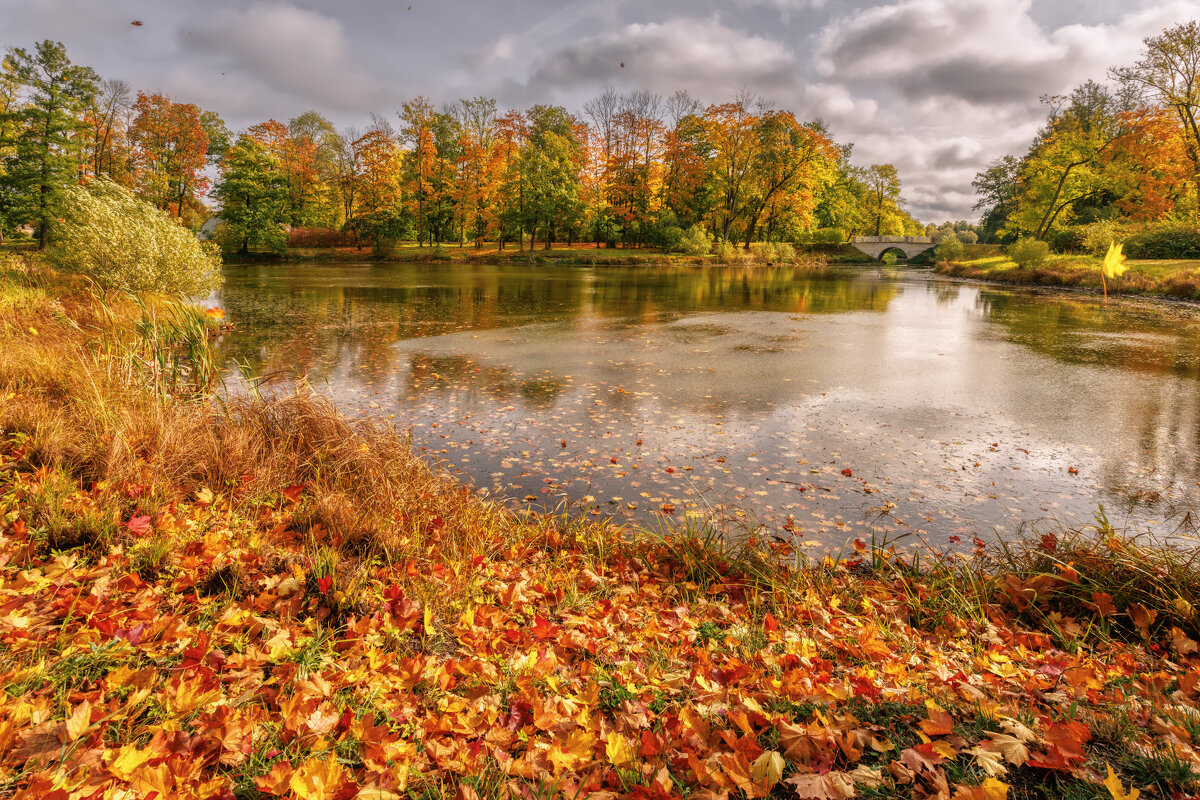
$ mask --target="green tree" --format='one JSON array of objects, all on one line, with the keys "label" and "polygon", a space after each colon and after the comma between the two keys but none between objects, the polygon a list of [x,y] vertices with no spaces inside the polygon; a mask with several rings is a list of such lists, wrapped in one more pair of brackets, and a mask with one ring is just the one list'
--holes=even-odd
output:
[{"label": "green tree", "polygon": [[278,163],[259,142],[250,136],[242,136],[227,152],[221,164],[221,178],[213,192],[221,204],[220,215],[226,226],[226,241],[245,255],[253,248],[281,253],[286,249],[287,239],[283,226],[287,218],[287,180]]},{"label": "green tree", "polygon": [[550,249],[555,228],[566,229],[576,225],[580,215],[578,162],[580,155],[580,144],[574,134],[572,117],[562,107],[537,105],[528,111],[529,134],[520,157],[524,220],[524,227],[529,230],[532,242],[538,231],[544,232],[546,249]]},{"label": "green tree", "polygon": [[80,118],[97,93],[98,76],[91,68],[71,64],[62,44],[46,40],[37,45],[32,53],[16,47],[4,58],[3,69],[27,93],[26,102],[5,113],[0,126],[11,131],[13,155],[2,178],[10,212],[37,223],[39,230],[39,247],[44,250],[48,245],[51,222],[58,217],[58,208],[65,189],[75,177],[84,158],[85,122]]},{"label": "green tree", "polygon": [[892,164],[873,165],[863,172],[863,179],[869,190],[870,213],[873,224],[873,235],[880,236],[884,232],[893,233],[894,222],[901,214],[899,206],[901,186],[897,170]]},{"label": "green tree", "polygon": [[87,275],[103,287],[139,292],[154,291],[194,296],[219,287],[221,282],[221,258],[214,245],[202,242],[163,211],[140,199],[127,189],[103,177],[86,186],[74,185],[63,190],[62,221],[55,224],[55,235],[48,254],[51,261],[59,270]]},{"label": "green tree", "polygon": [[1024,160],[1019,177],[1019,191],[1006,227],[1043,241],[1056,226],[1071,221],[1084,207],[1109,206],[1121,196],[1121,176],[1112,156],[1127,137],[1135,136],[1146,118],[1133,112],[1129,98],[1116,96],[1095,82],[1088,81],[1067,96],[1046,98],[1052,109],[1039,140]]}]

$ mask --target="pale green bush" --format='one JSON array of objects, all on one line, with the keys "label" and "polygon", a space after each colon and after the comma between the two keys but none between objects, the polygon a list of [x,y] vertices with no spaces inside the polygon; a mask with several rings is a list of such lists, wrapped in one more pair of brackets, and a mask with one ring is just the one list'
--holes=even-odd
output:
[{"label": "pale green bush", "polygon": [[741,263],[745,258],[741,249],[736,244],[722,240],[715,245],[714,251],[717,261],[723,264],[730,264]]},{"label": "pale green bush", "polygon": [[708,255],[712,250],[712,239],[706,230],[701,225],[697,224],[687,229],[683,234],[678,244],[679,250],[690,256],[699,256]]},{"label": "pale green bush", "polygon": [[837,244],[842,244],[848,241],[847,233],[839,228],[830,227],[826,228],[820,228],[812,232],[812,240],[814,243]]},{"label": "pale green bush", "polygon": [[1099,256],[1105,255],[1112,244],[1123,242],[1127,238],[1128,232],[1125,227],[1113,220],[1101,220],[1082,227],[1083,245],[1087,252]]},{"label": "pale green bush", "polygon": [[221,259],[217,244],[199,241],[193,233],[180,225],[167,214],[134,196],[129,190],[104,178],[87,185],[67,188],[62,221],[53,230],[52,244],[48,254],[52,264],[59,270],[87,275],[103,287],[137,292],[154,291],[193,296],[207,293],[221,285]]},{"label": "pale green bush", "polygon": [[934,255],[937,262],[950,262],[961,261],[965,254],[965,245],[958,238],[948,238],[939,243],[934,250]]},{"label": "pale green bush", "polygon": [[1017,263],[1018,267],[1023,269],[1040,265],[1045,262],[1049,255],[1050,249],[1048,243],[1034,239],[1022,238],[1007,247],[1007,253],[1010,259]]},{"label": "pale green bush", "polygon": [[751,257],[756,263],[771,264],[781,264],[795,261],[795,250],[792,244],[785,242],[766,242],[753,244],[751,248]]}]

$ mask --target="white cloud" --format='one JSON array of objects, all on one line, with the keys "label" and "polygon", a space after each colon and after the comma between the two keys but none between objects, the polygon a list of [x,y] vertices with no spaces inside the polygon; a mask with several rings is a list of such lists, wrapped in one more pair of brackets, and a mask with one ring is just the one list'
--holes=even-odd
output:
[{"label": "white cloud", "polygon": [[1032,19],[1032,0],[901,0],[862,11],[830,24],[823,33],[816,61],[819,71],[828,78],[860,85],[865,91],[887,87],[908,101],[931,97],[961,99],[979,106],[1008,103],[1024,104],[1043,94],[1064,92],[1088,78],[1103,80],[1107,67],[1134,59],[1143,38],[1199,9],[1196,2],[1177,2],[1132,11],[1114,25],[1069,25],[1047,32]]}]

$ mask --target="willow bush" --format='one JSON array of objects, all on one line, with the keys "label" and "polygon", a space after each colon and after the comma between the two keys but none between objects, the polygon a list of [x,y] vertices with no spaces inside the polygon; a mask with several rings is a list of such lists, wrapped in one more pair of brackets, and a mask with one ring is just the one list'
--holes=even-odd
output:
[{"label": "willow bush", "polygon": [[66,192],[63,217],[54,229],[49,258],[58,270],[86,275],[104,288],[138,292],[154,291],[191,296],[205,294],[221,285],[221,259],[217,245],[201,241],[167,214],[138,198],[125,188],[106,179],[99,179],[85,186],[72,186]]}]

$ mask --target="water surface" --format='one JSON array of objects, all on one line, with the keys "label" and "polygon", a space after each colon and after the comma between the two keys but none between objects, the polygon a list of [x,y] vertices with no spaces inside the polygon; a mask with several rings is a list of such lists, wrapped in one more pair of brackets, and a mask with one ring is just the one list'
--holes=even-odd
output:
[{"label": "water surface", "polygon": [[1026,290],[1002,290],[945,281],[920,271],[847,270],[820,276],[792,269],[664,269],[340,264],[230,267],[219,299],[238,329],[221,343],[232,380],[242,368],[258,375],[302,376],[349,408],[393,419],[422,448],[478,486],[517,506],[556,507],[560,502],[595,513],[644,521],[681,520],[689,511],[741,513],[812,546],[835,547],[874,530],[915,531],[939,546],[1049,518],[1081,525],[1104,503],[1112,519],[1178,535],[1181,514],[1196,498],[1200,469],[1200,317],[1187,308]]}]

